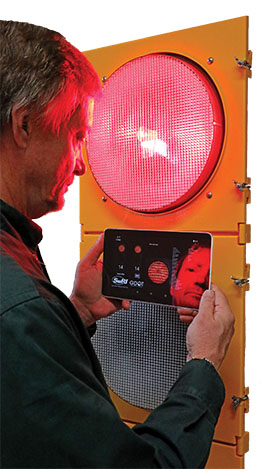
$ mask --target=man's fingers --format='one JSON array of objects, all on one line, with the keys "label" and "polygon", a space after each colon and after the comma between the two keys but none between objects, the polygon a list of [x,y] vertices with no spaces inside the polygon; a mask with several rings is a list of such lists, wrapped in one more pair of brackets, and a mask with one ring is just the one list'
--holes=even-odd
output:
[{"label": "man's fingers", "polygon": [[194,318],[198,313],[198,311],[197,310],[193,310],[188,308],[177,308],[177,312],[181,321],[187,323],[191,323]]},{"label": "man's fingers", "polygon": [[129,300],[122,300],[122,308],[126,310],[129,310],[131,303]]},{"label": "man's fingers", "polygon": [[213,284],[211,286],[212,291],[215,293],[215,303],[217,306],[222,305],[220,306],[225,306],[229,307],[229,305],[226,297],[224,294],[217,285]]},{"label": "man's fingers", "polygon": [[233,336],[235,319],[226,297],[222,291],[221,291],[217,285],[212,284],[212,286],[211,287],[215,294],[215,309],[214,313],[216,317],[218,317],[225,322],[225,324],[231,325],[231,332]]},{"label": "man's fingers", "polygon": [[194,316],[193,315],[189,316],[189,315],[186,316],[180,315],[180,318],[181,322],[188,323],[188,324],[192,322],[194,318]]}]

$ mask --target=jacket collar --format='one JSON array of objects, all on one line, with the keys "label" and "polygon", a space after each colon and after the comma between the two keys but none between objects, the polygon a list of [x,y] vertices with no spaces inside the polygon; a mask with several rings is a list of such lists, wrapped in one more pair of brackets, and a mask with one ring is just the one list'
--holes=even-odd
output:
[{"label": "jacket collar", "polygon": [[3,229],[11,234],[15,235],[14,230],[19,235],[24,243],[31,249],[35,250],[42,239],[42,229],[35,223],[30,219],[18,211],[18,210],[4,202],[4,201],[0,199],[0,223],[1,229]]}]

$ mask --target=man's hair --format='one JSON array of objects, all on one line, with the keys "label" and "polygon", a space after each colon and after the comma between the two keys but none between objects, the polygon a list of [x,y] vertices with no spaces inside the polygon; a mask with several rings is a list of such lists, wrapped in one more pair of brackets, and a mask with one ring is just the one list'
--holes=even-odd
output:
[{"label": "man's hair", "polygon": [[91,65],[81,52],[73,46],[60,34],[52,30],[31,24],[9,21],[0,21],[0,81],[1,85],[0,96],[0,134],[6,125],[11,123],[12,108],[27,108],[29,112],[40,118],[43,125],[58,133],[62,123],[66,123],[79,105],[86,103],[88,98],[96,95],[100,88],[99,78]]}]

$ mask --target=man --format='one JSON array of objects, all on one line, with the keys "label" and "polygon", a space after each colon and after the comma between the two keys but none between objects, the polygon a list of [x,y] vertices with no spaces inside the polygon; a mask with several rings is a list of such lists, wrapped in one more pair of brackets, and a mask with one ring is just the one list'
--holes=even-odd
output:
[{"label": "man", "polygon": [[50,283],[38,247],[42,236],[40,228],[31,220],[51,211],[62,209],[64,194],[75,177],[83,174],[86,169],[79,149],[87,135],[90,123],[90,109],[99,92],[99,81],[94,71],[83,55],[72,46],[59,34],[46,29],[22,23],[0,22],[1,52],[1,231],[1,406],[1,464],[3,468],[61,468],[78,467],[91,468],[202,467],[207,460],[214,429],[224,397],[224,387],[217,370],[222,362],[233,333],[233,317],[223,293],[215,286],[203,294],[199,312],[188,329],[187,340],[189,360],[163,404],[151,413],[146,422],[129,429],[120,419],[109,396],[102,372],[90,340],[97,320],[114,312],[122,306],[128,310],[129,302],[113,303],[101,296],[101,263],[98,259],[103,249],[103,237],[99,240],[79,264],[70,300]]}]

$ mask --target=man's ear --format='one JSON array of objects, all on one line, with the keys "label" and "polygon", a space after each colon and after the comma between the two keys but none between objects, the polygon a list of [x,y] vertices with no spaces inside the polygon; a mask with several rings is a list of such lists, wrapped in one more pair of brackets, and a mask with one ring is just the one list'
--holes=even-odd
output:
[{"label": "man's ear", "polygon": [[29,116],[27,108],[18,108],[14,106],[11,113],[12,117],[12,131],[14,139],[18,147],[22,148],[26,148],[28,144],[31,128],[31,120]]}]

